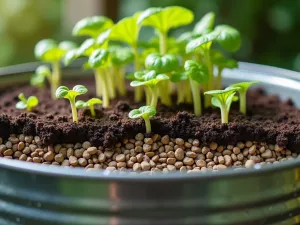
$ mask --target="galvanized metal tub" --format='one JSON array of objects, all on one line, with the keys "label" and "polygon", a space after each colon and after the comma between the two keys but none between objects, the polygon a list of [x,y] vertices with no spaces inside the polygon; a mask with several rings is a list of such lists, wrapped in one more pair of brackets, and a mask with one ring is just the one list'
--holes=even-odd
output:
[{"label": "galvanized metal tub", "polygon": [[[52,167],[0,158],[0,225],[98,225],[102,224],[109,225],[180,224],[198,224],[213,225],[230,224],[234,225],[261,224],[300,224],[300,169],[300,159],[261,168],[238,170],[229,170],[216,173],[196,174],[183,174],[179,173],[154,175],[134,175],[126,173],[116,174],[105,171],[92,173],[81,169]],[[225,82],[230,83],[250,79],[262,81],[264,87],[268,92],[278,94],[283,98],[291,97],[299,107],[300,105],[300,73],[270,67],[244,63],[240,63],[240,70],[226,71],[225,76]],[[11,77],[1,84],[12,85]],[[0,73],[4,77],[7,72],[4,68]],[[25,78],[26,76],[21,74],[13,76]],[[30,66],[26,69],[31,72]]]}]

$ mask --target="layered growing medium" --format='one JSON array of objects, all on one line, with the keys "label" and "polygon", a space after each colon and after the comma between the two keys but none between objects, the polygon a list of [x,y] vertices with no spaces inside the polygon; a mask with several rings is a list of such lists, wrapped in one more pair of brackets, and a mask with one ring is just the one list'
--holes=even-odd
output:
[{"label": "layered growing medium", "polygon": [[[42,65],[38,67],[30,82],[32,86],[20,87],[0,95],[0,135],[5,143],[11,134],[23,134],[27,136],[38,136],[40,141],[38,156],[20,152],[33,161],[35,157],[40,157],[39,161],[52,163],[59,152],[48,153],[45,146],[66,143],[70,146],[87,141],[96,147],[97,157],[93,154],[88,158],[75,160],[70,153],[68,157],[63,153],[63,160],[69,160],[69,164],[75,166],[88,164],[96,157],[100,162],[101,151],[106,148],[113,148],[114,154],[124,154],[127,161],[112,160],[123,166],[117,168],[139,168],[147,165],[153,160],[160,170],[173,170],[185,165],[189,169],[199,167],[196,162],[201,159],[200,152],[191,153],[196,146],[190,146],[189,139],[198,140],[202,148],[207,147],[212,143],[222,146],[231,146],[241,142],[251,141],[260,149],[265,143],[274,144],[285,150],[274,158],[285,157],[287,149],[295,151],[300,150],[300,123],[299,112],[290,101],[282,102],[275,96],[269,96],[261,90],[247,90],[258,82],[254,81],[232,84],[228,87],[223,87],[222,76],[224,69],[234,69],[238,67],[236,60],[226,57],[241,48],[241,40],[239,32],[229,25],[215,25],[215,15],[211,11],[196,23],[192,31],[186,32],[177,37],[172,37],[170,31],[176,28],[191,24],[195,17],[190,10],[178,6],[162,8],[150,8],[125,18],[114,24],[112,20],[103,16],[95,16],[82,19],[73,28],[72,35],[87,37],[79,47],[70,41],[56,42],[47,38],[38,42],[34,51],[37,58],[51,65]],[[159,146],[155,151],[137,152],[129,156],[136,157],[140,152],[146,160],[132,167],[128,166],[128,153],[140,145],[127,149],[128,143],[138,132],[143,134]],[[63,81],[62,63],[67,66],[78,58],[84,58],[83,70],[93,71],[94,77],[85,76],[78,80]],[[181,147],[185,158],[174,160],[172,156],[164,157],[169,152],[176,151],[173,138],[183,139],[185,148]],[[9,144],[0,151],[0,156],[23,159],[15,146],[10,149]],[[213,167],[218,165],[214,157],[229,161],[227,154],[211,149],[214,158],[206,157],[204,161]],[[155,36],[146,41],[139,38],[144,26],[153,28]],[[165,144],[155,137],[154,133],[162,136],[169,135],[172,144]],[[103,163],[96,167],[108,168],[111,158]],[[44,154],[50,155],[53,160],[46,161]],[[240,160],[242,165],[246,165],[246,160]],[[148,144],[137,139],[141,145]],[[256,152],[253,156],[264,154]],[[259,160],[247,158],[256,162]]]}]

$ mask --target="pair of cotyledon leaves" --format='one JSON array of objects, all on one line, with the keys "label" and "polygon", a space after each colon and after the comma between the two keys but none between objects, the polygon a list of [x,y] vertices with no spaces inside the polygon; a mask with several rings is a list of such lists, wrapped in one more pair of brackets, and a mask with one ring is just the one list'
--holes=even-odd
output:
[{"label": "pair of cotyledon leaves", "polygon": [[154,107],[150,106],[143,106],[138,109],[135,109],[131,111],[130,112],[128,116],[133,119],[140,118],[148,118],[154,116],[156,113],[156,109]]},{"label": "pair of cotyledon leaves", "polygon": [[20,93],[18,96],[18,98],[21,100],[16,104],[16,108],[19,109],[28,109],[30,111],[32,108],[37,106],[39,102],[38,98],[34,96],[31,96],[27,98],[25,96],[23,93]]},{"label": "pair of cotyledon leaves", "polygon": [[64,86],[60,86],[56,91],[56,96],[57,98],[61,98],[74,99],[76,96],[84,94],[88,92],[87,88],[85,86],[81,85],[77,85],[73,87],[74,88],[70,90],[68,87]]}]

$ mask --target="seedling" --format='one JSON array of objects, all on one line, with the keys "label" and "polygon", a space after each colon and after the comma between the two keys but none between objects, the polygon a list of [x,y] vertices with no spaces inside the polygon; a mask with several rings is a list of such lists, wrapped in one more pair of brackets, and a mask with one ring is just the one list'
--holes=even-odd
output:
[{"label": "seedling", "polygon": [[18,96],[18,98],[21,100],[16,104],[16,108],[19,109],[25,109],[29,112],[31,112],[33,108],[37,106],[39,102],[37,97],[35,96],[31,96],[27,99],[23,93],[20,93]]},{"label": "seedling", "polygon": [[235,98],[234,98],[237,91],[239,91],[240,88],[235,87],[231,87],[224,90],[216,90],[208,91],[203,94],[208,95],[209,95],[213,96],[212,101],[211,99],[213,105],[221,109],[221,122],[227,124],[228,122],[228,118],[231,105]]},{"label": "seedling", "polygon": [[139,118],[143,118],[145,122],[146,130],[147,133],[151,133],[151,128],[150,117],[154,116],[156,114],[156,110],[155,107],[149,106],[143,106],[138,109],[131,110],[129,113],[129,118],[134,119]]},{"label": "seedling", "polygon": [[199,22],[197,22],[194,28],[193,32],[200,35],[206,34],[212,32],[214,28],[215,20],[215,13],[211,12],[209,12],[202,17]]},{"label": "seedling", "polygon": [[91,17],[87,17],[77,22],[73,29],[72,34],[74,36],[88,36],[93,38],[96,39],[100,34],[113,26],[113,21],[110,19],[104,16],[95,16]]},{"label": "seedling", "polygon": [[56,91],[56,97],[59,98],[64,98],[69,99],[71,106],[73,121],[74,122],[78,122],[77,110],[76,107],[75,100],[78,95],[81,95],[87,93],[87,91],[88,91],[86,87],[82,85],[75,85],[72,90],[65,86],[60,86]]},{"label": "seedling", "polygon": [[131,82],[130,84],[132,87],[145,86],[148,88],[149,92],[146,92],[146,93],[151,95],[151,97],[148,97],[151,99],[150,106],[156,108],[158,100],[158,88],[157,84],[162,81],[167,80],[169,80],[169,77],[167,75],[163,74],[158,74],[158,76],[154,70],[150,71],[146,71],[136,72],[134,75],[137,80]]},{"label": "seedling", "polygon": [[200,116],[202,113],[202,108],[201,99],[200,88],[199,84],[206,84],[209,79],[208,72],[206,67],[193,60],[189,60],[185,62],[184,67],[189,80],[193,97],[194,108],[194,112],[196,116]]},{"label": "seedling", "polygon": [[238,90],[240,97],[240,112],[246,115],[247,111],[246,105],[247,107],[246,96],[247,92],[250,87],[260,82],[256,81],[253,81],[255,82],[243,82],[234,84],[229,87],[230,88],[238,88]]},{"label": "seedling", "polygon": [[64,41],[58,44],[53,40],[51,39],[45,39],[40,41],[36,44],[35,49],[36,50],[34,50],[36,58],[45,62],[48,62],[52,64],[52,73],[50,77],[48,78],[51,88],[51,95],[54,100],[55,98],[55,92],[58,87],[59,86],[61,81],[60,62],[68,51],[76,48],[76,45],[72,42],[68,41]]},{"label": "seedling", "polygon": [[170,29],[179,27],[185,25],[187,25],[194,21],[194,17],[193,12],[185,8],[178,6],[171,6],[164,8],[149,8],[142,12],[139,16],[137,23],[141,26],[149,26],[154,28],[158,34],[160,42],[160,54],[167,54],[167,36]]},{"label": "seedling", "polygon": [[89,107],[91,114],[92,117],[95,117],[96,115],[94,107],[95,104],[102,104],[102,100],[101,100],[97,98],[93,98],[91,99],[86,102],[85,102],[81,100],[80,100],[75,103],[77,109],[78,108],[85,108]]},{"label": "seedling", "polygon": [[50,84],[51,76],[51,72],[49,68],[47,66],[43,65],[41,66],[40,66],[36,69],[35,73],[32,77],[30,81],[31,85],[36,86],[42,88],[45,86],[45,79],[47,78]]}]

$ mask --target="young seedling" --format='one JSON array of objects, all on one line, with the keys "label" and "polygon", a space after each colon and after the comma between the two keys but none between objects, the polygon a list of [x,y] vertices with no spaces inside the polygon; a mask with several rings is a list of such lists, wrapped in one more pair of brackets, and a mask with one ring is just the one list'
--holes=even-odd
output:
[{"label": "young seedling", "polygon": [[154,116],[156,114],[156,110],[155,107],[149,106],[143,106],[138,109],[131,110],[129,113],[129,118],[134,119],[139,118],[143,118],[145,122],[146,130],[147,133],[151,133],[151,128],[150,117]]},{"label": "young seedling", "polygon": [[29,112],[31,112],[33,108],[37,106],[39,102],[37,97],[35,96],[31,96],[27,99],[23,93],[20,93],[18,96],[18,98],[21,100],[16,104],[16,108],[19,109],[25,109]]},{"label": "young seedling", "polygon": [[78,118],[76,106],[75,101],[76,97],[79,95],[85,94],[88,91],[86,87],[82,85],[75,85],[72,90],[65,86],[60,86],[56,91],[56,98],[64,98],[69,99],[71,106],[73,121],[74,122],[78,122]]},{"label": "young seedling", "polygon": [[158,76],[154,70],[151,71],[146,71],[136,72],[134,75],[137,80],[131,82],[130,84],[132,87],[145,86],[148,88],[149,92],[146,92],[146,93],[151,95],[152,96],[148,98],[151,98],[150,106],[156,108],[158,100],[158,88],[157,84],[162,81],[167,80],[169,80],[169,77],[167,75],[163,74],[158,74]]},{"label": "young seedling", "polygon": [[47,78],[50,84],[51,77],[51,73],[50,69],[46,66],[45,65],[41,65],[36,69],[35,73],[32,77],[30,81],[30,83],[33,87],[34,86],[41,88],[44,88],[45,84],[45,79]]},{"label": "young seedling", "polygon": [[190,24],[194,19],[193,12],[185,8],[178,6],[171,6],[164,8],[149,8],[142,12],[139,16],[137,22],[139,26],[149,26],[154,28],[158,34],[160,42],[160,54],[166,54],[168,49],[167,44],[167,39],[168,33],[170,29]]},{"label": "young seedling", "polygon": [[48,62],[52,64],[52,72],[51,77],[48,78],[51,88],[51,95],[54,100],[55,98],[55,92],[58,87],[59,86],[61,81],[60,62],[68,51],[69,51],[76,48],[76,45],[72,42],[68,41],[64,41],[58,44],[53,40],[51,39],[46,39],[39,41],[36,45],[34,50],[36,58],[45,62]]},{"label": "young seedling", "polygon": [[240,97],[240,112],[246,115],[247,111],[247,107],[246,96],[248,89],[252,86],[260,82],[257,81],[253,81],[255,82],[243,82],[234,84],[227,88],[238,88],[238,90]]},{"label": "young seedling", "polygon": [[234,99],[236,92],[240,89],[238,88],[231,87],[224,90],[216,90],[208,91],[203,94],[208,95],[209,95],[213,96],[212,101],[211,99],[213,105],[221,109],[221,119],[222,123],[228,123],[228,118],[231,105],[235,98]]},{"label": "young seedling", "polygon": [[210,12],[206,14],[200,19],[200,21],[196,23],[194,28],[193,33],[201,35],[209,33],[213,31],[215,22],[215,13],[211,12]]},{"label": "young seedling", "polygon": [[94,107],[94,105],[98,104],[102,104],[102,100],[101,100],[97,98],[93,98],[91,99],[86,102],[85,102],[81,100],[80,100],[75,103],[77,109],[78,108],[85,108],[89,107],[91,114],[92,117],[95,117],[96,115]]},{"label": "young seedling", "polygon": [[207,83],[208,79],[209,79],[208,72],[206,67],[193,60],[189,60],[185,62],[184,67],[185,70],[189,80],[193,97],[194,108],[194,112],[196,116],[200,116],[202,113],[202,108],[201,99],[200,88],[199,84],[203,84]]},{"label": "young seedling", "polygon": [[96,39],[100,34],[113,26],[113,21],[110,19],[104,16],[95,16],[91,17],[87,17],[77,22],[74,27],[72,33],[73,36],[88,36],[93,38]]}]

